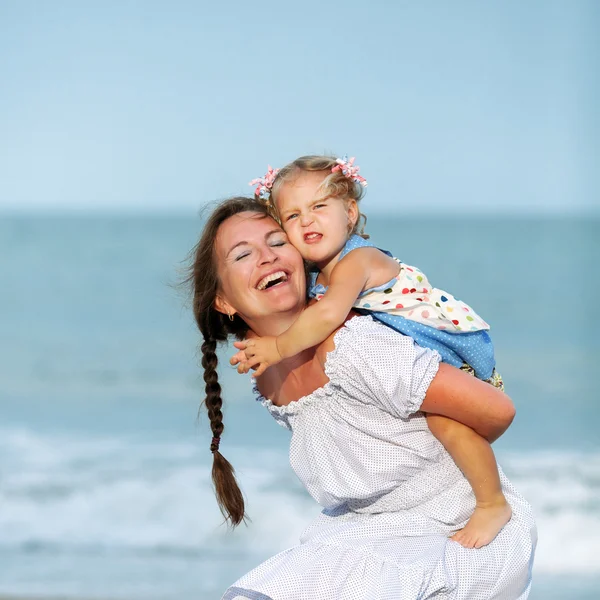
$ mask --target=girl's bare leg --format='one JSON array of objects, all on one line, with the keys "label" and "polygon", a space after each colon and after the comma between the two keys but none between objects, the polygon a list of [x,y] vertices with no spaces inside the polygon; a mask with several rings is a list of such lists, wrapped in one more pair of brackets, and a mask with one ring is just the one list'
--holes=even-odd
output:
[{"label": "girl's bare leg", "polygon": [[473,514],[463,529],[454,534],[451,538],[467,548],[479,548],[490,543],[510,519],[513,512],[502,491],[496,462],[490,443],[466,425],[439,415],[427,414],[427,423],[433,435],[441,442],[465,476],[472,488],[476,499],[476,507]]}]

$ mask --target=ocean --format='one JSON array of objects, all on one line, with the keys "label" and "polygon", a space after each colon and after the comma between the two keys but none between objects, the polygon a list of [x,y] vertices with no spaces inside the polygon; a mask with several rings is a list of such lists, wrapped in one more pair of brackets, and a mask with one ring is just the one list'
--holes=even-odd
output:
[{"label": "ocean", "polygon": [[[184,260],[201,230],[200,217],[4,217],[0,219],[0,596],[78,599],[186,599],[217,600],[228,584],[271,555],[294,544],[318,510],[289,467],[287,457],[288,434],[252,398],[249,379],[227,366],[228,349],[223,347],[220,373],[226,403],[222,452],[236,467],[252,521],[232,532],[223,525],[210,484],[210,432],[205,414],[197,411],[204,391],[198,353],[199,340],[185,293],[175,285],[181,279]],[[433,219],[371,217],[367,228],[375,242],[426,272],[433,283],[471,304],[491,324],[499,368],[518,410],[515,422],[494,448],[504,470],[534,507],[540,533],[531,600],[588,600],[600,598],[600,400],[593,374],[600,363],[595,309],[587,303],[599,296],[600,219],[468,218],[449,220],[442,215]]]}]

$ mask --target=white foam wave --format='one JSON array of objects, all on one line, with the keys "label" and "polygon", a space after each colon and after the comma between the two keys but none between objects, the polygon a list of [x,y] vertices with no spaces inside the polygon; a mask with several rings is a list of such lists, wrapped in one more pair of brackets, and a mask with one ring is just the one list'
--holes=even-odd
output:
[{"label": "white foam wave", "polygon": [[[261,559],[296,543],[300,534],[320,510],[302,489],[288,466],[286,452],[251,450],[247,448],[228,449],[228,456],[236,467],[245,492],[252,521],[249,527],[240,527],[232,535],[222,524],[222,518],[215,503],[210,477],[210,457],[204,448],[191,442],[153,442],[122,439],[82,439],[42,435],[15,430],[0,432],[1,483],[0,488],[0,549],[50,547],[93,552],[97,550],[183,553],[226,552],[230,555],[251,555]],[[500,456],[506,473],[533,506],[540,531],[535,572],[567,574],[597,574],[600,569],[600,453],[538,452]]]},{"label": "white foam wave", "polygon": [[509,455],[502,460],[505,471],[519,490],[532,505],[538,526],[539,538],[535,564],[536,573],[572,574],[600,574],[600,470],[600,452],[555,452],[547,451],[522,455]]},{"label": "white foam wave", "polygon": [[[123,440],[88,440],[39,436],[23,431],[10,431],[0,436],[0,453],[3,475],[0,490],[0,547],[77,547],[81,549],[111,548],[181,552],[198,552],[205,548],[244,551],[251,547],[256,551],[277,551],[283,545],[292,545],[317,509],[299,487],[288,467],[286,456],[253,452],[250,460],[247,451],[231,449],[228,453],[237,470],[249,502],[248,511],[252,519],[251,528],[240,527],[233,536],[221,525],[223,520],[217,508],[210,478],[209,456],[192,443],[148,443]],[[261,467],[269,464],[269,471]]]}]

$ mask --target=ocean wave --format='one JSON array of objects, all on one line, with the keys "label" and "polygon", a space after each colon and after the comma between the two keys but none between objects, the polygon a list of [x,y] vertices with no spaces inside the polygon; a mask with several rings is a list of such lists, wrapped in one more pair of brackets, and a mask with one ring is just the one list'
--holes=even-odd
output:
[{"label": "ocean wave", "polygon": [[525,455],[511,454],[503,457],[502,463],[507,474],[533,507],[538,527],[539,537],[534,571],[557,574],[600,574],[600,479],[600,452],[539,451],[529,452]]},{"label": "ocean wave", "polygon": [[[252,519],[252,526],[238,528],[233,536],[226,528],[215,501],[210,476],[209,453],[189,442],[149,442],[120,439],[81,439],[64,436],[45,436],[18,430],[0,432],[0,457],[2,465],[2,484],[0,488],[0,549],[10,547],[29,552],[61,548],[100,552],[108,548],[163,553],[195,553],[209,546],[212,551],[277,551],[281,544],[292,545],[308,521],[319,510],[302,490],[287,466],[287,457],[255,449],[249,461],[247,449],[230,449],[230,458],[235,465],[249,501],[248,511]],[[269,463],[268,472],[260,467]],[[278,520],[272,518],[273,512],[277,512]],[[281,521],[287,524],[282,532]]]},{"label": "ocean wave", "polygon": [[[228,532],[216,505],[210,479],[210,454],[193,443],[107,438],[97,439],[40,434],[25,430],[0,430],[1,483],[0,488],[0,551],[19,551],[30,555],[73,551],[79,554],[126,553],[188,557],[210,552],[211,557],[254,556],[261,559],[294,544],[319,509],[300,486],[287,463],[286,453],[243,447],[229,449],[228,456],[235,465],[247,498],[251,523]],[[593,574],[600,571],[600,452],[540,452],[500,456],[506,473],[533,506],[540,531],[535,567],[536,572]]]}]

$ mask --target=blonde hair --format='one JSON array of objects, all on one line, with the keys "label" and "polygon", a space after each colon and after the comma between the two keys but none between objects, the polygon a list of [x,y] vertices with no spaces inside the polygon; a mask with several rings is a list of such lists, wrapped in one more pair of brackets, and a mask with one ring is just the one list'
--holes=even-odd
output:
[{"label": "blonde hair", "polygon": [[297,159],[280,169],[273,183],[270,196],[265,202],[268,210],[279,223],[280,221],[276,206],[277,193],[283,184],[295,180],[303,172],[322,172],[325,177],[320,187],[324,197],[332,197],[342,200],[355,200],[357,204],[358,217],[350,233],[359,235],[365,239],[370,237],[363,232],[368,218],[360,211],[359,203],[364,194],[364,188],[358,183],[347,177],[340,171],[332,172],[332,168],[337,165],[336,157],[325,155],[308,155]]}]

